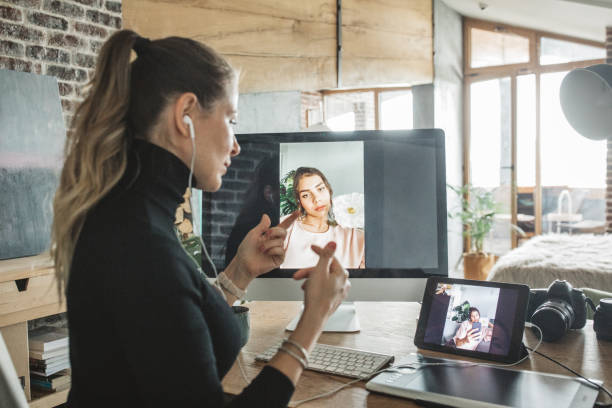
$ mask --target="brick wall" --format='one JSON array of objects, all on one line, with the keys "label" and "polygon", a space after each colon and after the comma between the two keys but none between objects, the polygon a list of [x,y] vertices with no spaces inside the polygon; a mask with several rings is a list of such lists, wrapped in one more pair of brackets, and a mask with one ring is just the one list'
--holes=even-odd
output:
[{"label": "brick wall", "polygon": [[[607,159],[606,185],[606,232],[612,232],[612,138],[608,137]],[[606,64],[612,64],[612,26],[606,28]]]},{"label": "brick wall", "polygon": [[122,27],[121,0],[6,0],[0,2],[0,69],[6,69],[55,76],[58,80],[61,102],[67,127],[71,119],[76,105],[81,99],[81,87],[92,77],[96,57],[104,41],[116,30]]}]

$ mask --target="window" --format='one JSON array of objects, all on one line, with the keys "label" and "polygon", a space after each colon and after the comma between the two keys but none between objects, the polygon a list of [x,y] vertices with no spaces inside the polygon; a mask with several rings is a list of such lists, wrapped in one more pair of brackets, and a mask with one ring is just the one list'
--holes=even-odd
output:
[{"label": "window", "polygon": [[[499,203],[493,231],[485,242],[486,249],[499,255],[518,245],[520,240],[539,234],[553,232],[569,233],[602,232],[605,226],[606,143],[592,141],[577,134],[567,122],[560,108],[559,89],[562,80],[569,70],[604,62],[605,52],[603,44],[492,23],[466,19],[464,24],[466,57],[465,76],[468,103],[465,108],[467,128],[466,138],[467,156],[465,183],[491,190]],[[524,233],[520,238],[513,226],[518,226]]]},{"label": "window", "polygon": [[605,227],[606,141],[594,141],[581,136],[568,123],[560,107],[559,92],[561,82],[567,72],[555,72],[541,75],[541,137],[542,153],[541,157],[542,187],[542,229],[544,233],[565,232],[571,233],[586,232],[593,232],[599,228],[601,233]]},{"label": "window", "polygon": [[376,88],[374,89],[366,89],[346,91],[324,91],[324,101],[325,123],[333,131],[371,130],[376,129],[388,130],[399,129],[411,129],[413,125],[412,93],[410,88]]},{"label": "window", "polygon": [[484,243],[484,249],[488,252],[499,254],[507,252],[511,247],[511,230],[509,226],[511,221],[511,187],[512,183],[511,164],[511,139],[510,78],[506,77],[471,84],[470,88],[471,102],[470,110],[472,127],[471,132],[470,155],[470,166],[471,182],[473,186],[484,189],[491,192],[497,204],[498,213],[495,218],[492,230]]},{"label": "window", "polygon": [[387,91],[379,93],[380,119],[380,124],[379,128],[383,130],[408,129],[413,128],[413,117],[412,92],[408,90],[401,90],[397,91]]},{"label": "window", "polygon": [[326,125],[335,131],[345,131],[375,129],[375,103],[373,91],[358,91],[356,92],[342,92],[325,94],[324,98]]},{"label": "window", "polygon": [[472,28],[470,33],[471,35],[471,67],[476,68],[511,64],[526,63],[530,61],[529,38],[510,32],[499,32],[476,28]]},{"label": "window", "polygon": [[546,37],[540,38],[540,65],[558,64],[579,61],[602,59],[606,58],[606,52],[605,48],[568,41]]}]

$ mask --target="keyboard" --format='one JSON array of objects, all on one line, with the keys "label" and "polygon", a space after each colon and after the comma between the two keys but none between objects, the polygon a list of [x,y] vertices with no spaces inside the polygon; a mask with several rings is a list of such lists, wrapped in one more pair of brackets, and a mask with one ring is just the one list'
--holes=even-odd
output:
[{"label": "keyboard", "polygon": [[[309,364],[307,368],[309,370],[354,378],[359,378],[366,379],[385,367],[394,360],[394,356],[370,352],[354,349],[317,343],[314,348],[309,357]],[[256,361],[261,361],[268,362],[277,352],[283,341],[279,341],[277,345],[271,347],[264,352],[256,356]]]}]

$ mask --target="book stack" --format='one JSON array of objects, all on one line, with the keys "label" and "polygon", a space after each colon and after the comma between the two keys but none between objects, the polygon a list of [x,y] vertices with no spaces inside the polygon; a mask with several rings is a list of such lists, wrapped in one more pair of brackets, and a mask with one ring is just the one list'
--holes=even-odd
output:
[{"label": "book stack", "polygon": [[35,374],[31,374],[31,389],[34,397],[35,397],[49,393],[61,391],[69,388],[71,384],[70,368],[49,376],[40,376]]},{"label": "book stack", "polygon": [[33,330],[29,334],[29,356],[31,380],[31,386],[33,390],[37,390],[43,392],[54,392],[69,388],[70,384],[70,369],[68,334],[67,330],[48,326],[44,326]]}]

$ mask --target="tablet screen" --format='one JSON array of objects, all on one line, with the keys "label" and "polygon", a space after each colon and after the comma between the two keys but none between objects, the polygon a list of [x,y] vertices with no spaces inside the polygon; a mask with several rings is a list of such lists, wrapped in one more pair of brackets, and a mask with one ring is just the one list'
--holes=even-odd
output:
[{"label": "tablet screen", "polygon": [[431,278],[426,287],[415,343],[420,347],[477,357],[511,361],[518,359],[523,331],[526,306],[529,290],[527,286],[442,278]]}]

